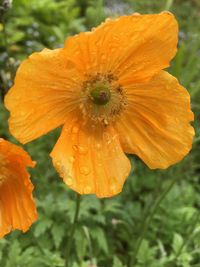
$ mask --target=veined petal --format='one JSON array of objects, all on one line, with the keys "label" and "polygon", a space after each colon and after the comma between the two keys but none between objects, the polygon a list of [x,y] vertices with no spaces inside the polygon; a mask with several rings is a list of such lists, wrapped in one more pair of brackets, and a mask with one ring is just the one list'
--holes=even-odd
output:
[{"label": "veined petal", "polygon": [[35,164],[31,159],[29,155],[21,148],[2,139],[0,139],[0,156],[1,160],[0,165],[0,238],[15,229],[20,230],[24,232],[28,230],[32,224],[37,218],[37,213],[34,201],[32,196],[33,186],[29,178],[29,174],[26,170],[27,166],[33,167]]},{"label": "veined petal", "polygon": [[129,105],[126,112],[125,111],[116,125],[116,129],[120,135],[120,141],[125,152],[138,155],[150,168],[166,168],[175,163],[180,161],[183,157],[187,155],[191,148],[194,135],[194,130],[190,123],[193,119],[193,114],[190,107],[190,97],[187,91],[178,83],[177,79],[165,71],[161,71],[159,74],[152,78],[152,80],[147,83],[136,85],[131,84],[126,86],[127,96],[129,101]]},{"label": "veined petal", "polygon": [[121,192],[124,182],[130,171],[130,162],[123,152],[116,133],[112,127],[105,128],[101,127],[93,127],[88,124],[83,124],[79,121],[71,121],[71,124],[65,125],[61,135],[51,154],[52,160],[55,167],[66,184],[75,191],[81,194],[95,194],[99,197],[110,197]]},{"label": "veined petal", "polygon": [[80,83],[81,75],[77,73],[73,64],[63,56],[62,49],[49,50],[45,49],[41,52],[32,54],[29,58],[22,63],[18,69],[14,85],[9,91],[5,98],[5,105],[11,114],[9,121],[10,131],[21,143],[26,143],[42,135],[59,126],[65,122],[65,118],[67,113],[75,108],[77,103],[77,95],[80,91]]},{"label": "veined petal", "polygon": [[178,25],[173,15],[168,12],[163,12],[159,14],[147,15],[138,15],[122,16],[116,19],[107,19],[105,23],[102,24],[90,32],[82,33],[73,37],[69,37],[66,41],[64,50],[65,50],[66,57],[75,62],[80,70],[85,73],[99,73],[106,73],[111,72],[124,83],[129,81],[138,82],[150,79],[153,75],[162,69],[168,67],[170,60],[175,56],[178,37]]}]

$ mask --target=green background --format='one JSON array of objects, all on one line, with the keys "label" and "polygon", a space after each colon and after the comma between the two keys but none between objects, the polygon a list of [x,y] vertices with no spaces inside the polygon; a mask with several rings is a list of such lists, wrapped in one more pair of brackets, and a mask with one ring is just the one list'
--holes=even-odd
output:
[{"label": "green background", "polygon": [[[195,121],[196,135],[192,151],[181,163],[162,171],[151,171],[136,157],[130,157],[132,164],[132,171],[120,195],[112,198],[100,200],[93,196],[82,196],[80,215],[70,255],[70,267],[130,267],[130,258],[135,255],[134,267],[200,267],[200,221],[199,217],[200,197],[200,157],[199,134],[200,88],[200,0],[171,0],[167,1],[161,0],[110,1],[60,0],[14,0],[11,8],[0,9],[0,87],[2,96],[12,84],[16,69],[20,62],[34,51],[40,51],[43,47],[52,48],[61,47],[66,37],[89,29],[97,25],[108,16],[117,16],[134,12],[147,13],[155,13],[165,10],[169,10],[174,13],[180,25],[179,42],[179,51],[169,71],[178,78],[191,94],[192,102],[192,108],[195,114]],[[75,194],[65,186],[52,167],[49,155],[60,133],[60,128],[52,132],[25,146],[26,149],[38,163],[35,169],[31,170],[32,180],[35,186],[34,195],[36,199],[39,213],[39,219],[25,235],[16,231],[0,240],[0,267],[60,267],[65,266],[66,248],[75,209]],[[17,143],[15,139],[9,135],[7,123],[8,113],[0,102],[0,136]],[[158,207],[154,207],[172,182],[173,186]],[[135,252],[142,234],[147,229],[136,256]],[[153,213],[151,223],[147,222]]]}]

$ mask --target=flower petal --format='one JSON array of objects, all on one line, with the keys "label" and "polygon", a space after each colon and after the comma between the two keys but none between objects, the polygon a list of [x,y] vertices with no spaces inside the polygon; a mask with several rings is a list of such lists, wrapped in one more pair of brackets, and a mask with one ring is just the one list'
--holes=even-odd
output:
[{"label": "flower petal", "polygon": [[95,194],[99,197],[110,197],[121,192],[124,182],[130,171],[130,163],[129,161],[123,152],[118,139],[118,136],[112,127],[105,128],[94,126],[81,124],[80,121],[71,121],[71,124],[65,125],[61,135],[51,154],[52,160],[55,167],[66,184],[75,191],[81,194]]},{"label": "flower petal", "polygon": [[66,59],[63,54],[61,49],[51,50],[45,49],[41,52],[32,54],[29,58],[22,63],[18,69],[14,85],[9,91],[5,98],[5,104],[7,108],[11,113],[9,124],[11,133],[20,141],[24,143],[28,142],[48,132],[64,123],[66,114],[74,108],[80,87],[79,78],[73,64]]},{"label": "flower petal", "polygon": [[[1,161],[0,172],[0,224],[0,238],[15,229],[22,230],[23,232],[27,231],[32,224],[37,218],[37,214],[35,204],[32,196],[33,186],[30,180],[28,172],[26,171],[26,167],[29,166],[33,167],[35,165],[27,153],[21,148],[2,139],[0,139],[0,157],[3,157],[3,161]],[[5,160],[5,164],[2,168],[2,165]]]},{"label": "flower petal", "polygon": [[125,111],[116,125],[116,128],[119,134],[123,149],[126,153],[136,154],[151,168],[165,168],[181,160],[190,151],[194,134],[194,130],[190,123],[193,119],[193,114],[190,108],[190,97],[187,91],[178,83],[177,79],[165,71],[162,71],[157,75],[148,83],[137,85],[130,85],[126,87],[127,95],[129,101],[129,105],[126,112]]},{"label": "flower petal", "polygon": [[168,12],[163,12],[159,14],[147,15],[138,15],[122,16],[116,19],[108,19],[98,27],[90,32],[86,32],[67,39],[65,45],[65,51],[66,57],[75,62],[81,71],[86,73],[91,72],[91,73],[95,72],[106,73],[111,72],[117,76],[122,82],[126,82],[127,79],[135,82],[147,80],[162,69],[168,67],[170,60],[175,56],[178,37],[178,25],[173,15]]}]

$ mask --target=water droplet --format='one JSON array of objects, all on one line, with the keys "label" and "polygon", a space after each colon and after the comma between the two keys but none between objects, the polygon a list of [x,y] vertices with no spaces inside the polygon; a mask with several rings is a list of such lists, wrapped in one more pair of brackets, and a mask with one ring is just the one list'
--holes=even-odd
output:
[{"label": "water droplet", "polygon": [[0,177],[0,185],[5,181],[7,177],[6,176],[6,175],[1,174]]},{"label": "water droplet", "polygon": [[111,20],[111,18],[107,18],[106,17],[105,22],[110,22]]},{"label": "water droplet", "polygon": [[60,168],[61,166],[61,162],[60,161],[56,161],[55,164],[56,168]]},{"label": "water droplet", "polygon": [[128,177],[130,173],[130,171],[125,173],[125,177]]},{"label": "water droplet", "polygon": [[24,110],[23,112],[22,110],[20,113],[21,116],[24,116],[25,114]]},{"label": "water droplet", "polygon": [[117,191],[116,190],[116,186],[114,184],[110,186],[110,190],[113,192]]},{"label": "water droplet", "polygon": [[108,143],[112,142],[111,141],[111,139],[108,133],[106,131],[103,135],[104,140]]},{"label": "water droplet", "polygon": [[13,228],[12,226],[8,226],[7,229],[8,232],[11,232]]},{"label": "water droplet", "polygon": [[113,35],[113,38],[115,42],[119,41],[119,37],[115,35],[114,37]]},{"label": "water droplet", "polygon": [[80,154],[86,154],[88,152],[88,148],[87,147],[79,146],[78,145],[78,150]]},{"label": "water droplet", "polygon": [[106,59],[106,55],[102,55],[101,58],[102,61],[105,61]]},{"label": "water droplet", "polygon": [[71,138],[72,141],[75,141],[76,140],[76,136],[74,135],[72,135]]},{"label": "water droplet", "polygon": [[81,167],[80,168],[80,172],[85,175],[88,175],[90,173],[90,169],[88,167],[84,166],[83,166]]},{"label": "water droplet", "polygon": [[79,129],[78,127],[74,126],[72,129],[72,133],[74,134],[78,133]]},{"label": "water droplet", "polygon": [[106,135],[105,138],[105,140],[108,146],[112,141],[112,137],[111,139],[109,135]]},{"label": "water droplet", "polygon": [[87,194],[91,193],[92,189],[90,186],[86,186],[84,189],[84,193]]},{"label": "water droplet", "polygon": [[135,16],[139,16],[141,14],[137,12],[136,12],[131,15]]},{"label": "water droplet", "polygon": [[76,152],[78,150],[78,146],[77,145],[73,145],[73,148]]},{"label": "water droplet", "polygon": [[65,181],[66,183],[66,184],[70,186],[70,184],[71,186],[73,182],[71,178],[69,176],[68,179],[67,177]]},{"label": "water droplet", "polygon": [[97,143],[96,146],[99,150],[101,148],[101,144],[99,143]]},{"label": "water droplet", "polygon": [[75,161],[74,157],[72,156],[69,158],[69,162],[72,163]]}]

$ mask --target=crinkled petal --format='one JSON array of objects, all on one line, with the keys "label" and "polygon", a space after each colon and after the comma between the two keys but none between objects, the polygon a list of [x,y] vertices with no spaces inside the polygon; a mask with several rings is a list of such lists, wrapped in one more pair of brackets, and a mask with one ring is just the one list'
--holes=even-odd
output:
[{"label": "crinkled petal", "polygon": [[83,73],[106,73],[110,72],[119,78],[121,82],[125,83],[131,80],[133,82],[139,82],[150,79],[153,75],[162,69],[168,67],[170,61],[174,56],[177,50],[178,32],[178,25],[173,15],[168,12],[163,12],[159,14],[143,15],[138,15],[122,16],[116,19],[108,19],[99,26],[90,32],[86,32],[67,39],[65,45],[65,51],[66,57],[73,61]]},{"label": "crinkled petal", "polygon": [[21,148],[2,139],[0,139],[0,154],[6,162],[5,166],[0,168],[1,173],[0,174],[0,221],[0,238],[2,237],[11,231],[16,229],[20,230],[24,232],[28,230],[32,224],[37,218],[37,213],[34,201],[32,196],[33,186],[31,182],[29,177],[29,173],[26,171],[26,167],[29,166],[33,167],[35,165],[28,154]]},{"label": "crinkled petal", "polygon": [[67,113],[75,108],[77,103],[77,95],[80,91],[80,82],[81,76],[77,72],[73,64],[65,58],[61,49],[50,50],[45,49],[41,52],[32,54],[30,57],[21,64],[17,72],[14,86],[9,91],[5,98],[5,105],[11,114],[9,121],[10,131],[21,143],[26,143],[38,137],[63,124]]},{"label": "crinkled petal", "polygon": [[188,154],[191,148],[194,134],[194,130],[190,123],[193,119],[193,114],[190,107],[190,97],[186,89],[181,86],[175,77],[164,71],[162,71],[153,78],[150,82],[138,85],[131,84],[126,86],[127,97],[129,102],[128,107],[119,120],[116,125],[116,129],[120,135],[120,141],[125,152],[138,155],[150,168],[165,168],[179,161]]},{"label": "crinkled petal", "polygon": [[52,160],[55,167],[66,184],[75,191],[81,194],[95,194],[99,197],[110,197],[121,192],[124,182],[130,171],[130,162],[123,152],[123,151],[119,142],[118,136],[114,129],[111,127],[104,129],[102,127],[92,126],[88,124],[81,124],[81,122],[72,120],[71,124],[67,123],[64,128],[60,137],[51,154]]}]

